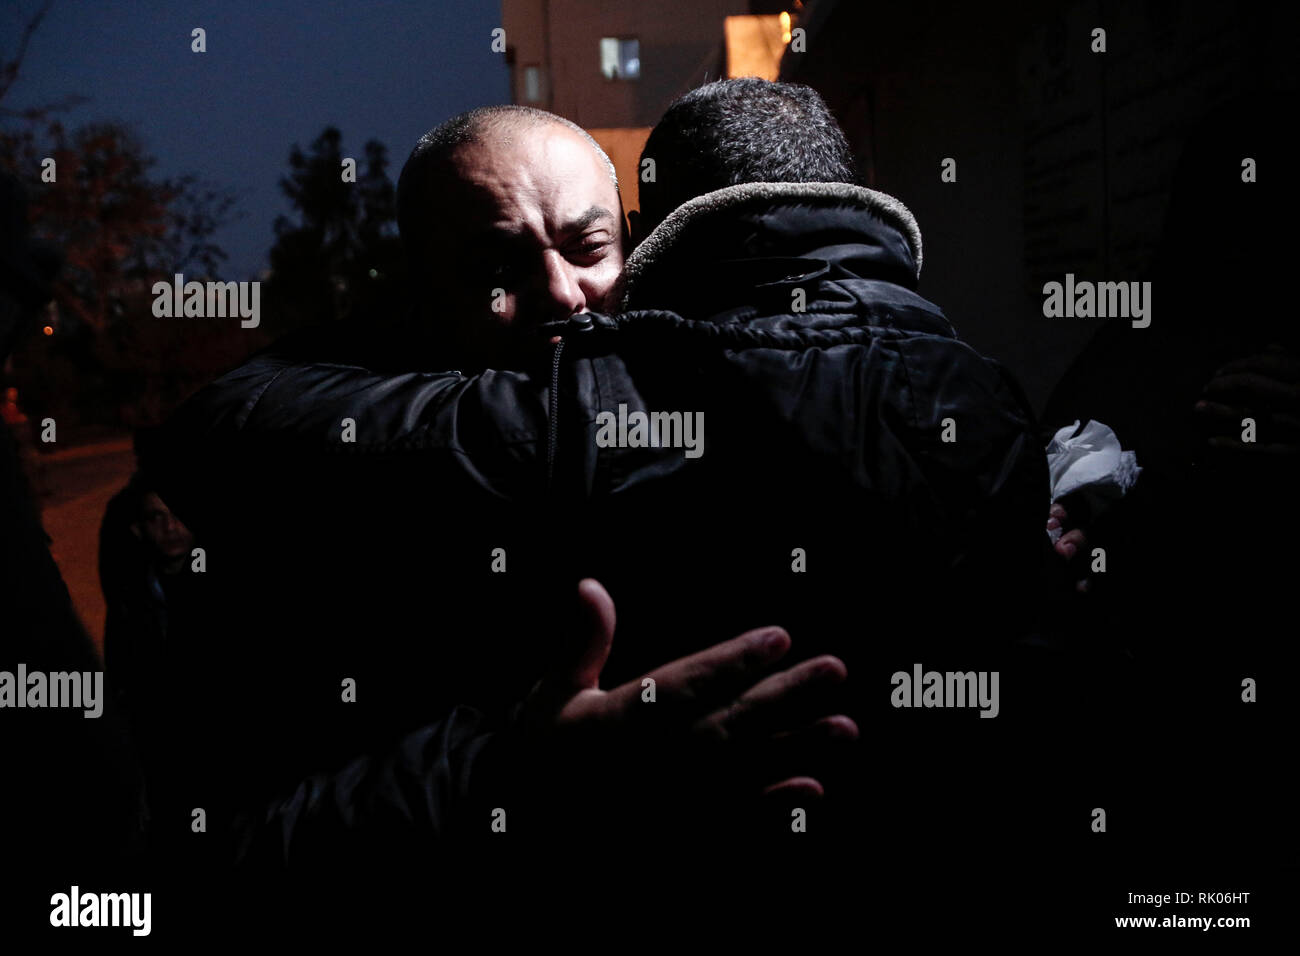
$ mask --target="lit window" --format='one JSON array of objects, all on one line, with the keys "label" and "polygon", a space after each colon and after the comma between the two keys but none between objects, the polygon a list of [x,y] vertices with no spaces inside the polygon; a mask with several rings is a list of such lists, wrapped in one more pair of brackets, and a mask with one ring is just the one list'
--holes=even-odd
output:
[{"label": "lit window", "polygon": [[608,79],[635,79],[639,77],[640,70],[639,49],[639,40],[635,38],[602,38],[600,42],[601,62],[601,72]]},{"label": "lit window", "polygon": [[537,66],[526,66],[523,73],[523,94],[525,102],[538,102],[542,100],[541,89],[541,69]]}]

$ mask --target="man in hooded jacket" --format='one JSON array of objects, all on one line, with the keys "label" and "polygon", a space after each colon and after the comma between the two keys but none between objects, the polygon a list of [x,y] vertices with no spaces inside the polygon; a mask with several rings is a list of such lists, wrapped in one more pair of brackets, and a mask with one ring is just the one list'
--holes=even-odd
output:
[{"label": "man in hooded jacket", "polygon": [[[441,507],[482,516],[465,502],[508,499],[493,519],[455,523],[450,542],[469,524],[484,570],[468,591],[443,593],[436,605],[525,606],[545,620],[547,593],[585,573],[599,573],[620,608],[619,635],[604,676],[611,683],[637,679],[657,663],[698,649],[741,626],[788,620],[801,655],[835,653],[849,662],[845,709],[886,727],[846,775],[852,800],[861,800],[873,772],[917,765],[918,751],[956,775],[976,771],[971,746],[993,718],[1026,714],[1031,687],[1004,679],[1026,637],[1046,550],[1041,515],[1048,496],[1046,466],[1027,404],[1007,373],[957,339],[942,312],[915,292],[922,259],[919,227],[901,202],[854,184],[843,136],[812,91],[752,79],[711,84],[674,105],[646,146],[661,178],[642,187],[647,233],[625,270],[625,310],[614,317],[585,311],[538,326],[541,361],[520,372],[391,374],[275,353],[253,361],[195,398],[151,464],[166,501],[199,531],[183,505],[238,486],[265,461],[311,460],[306,479],[353,496],[341,527],[367,542],[356,554],[383,553],[373,536],[430,490]],[[931,710],[934,700],[902,691],[892,678],[915,668],[985,675],[958,709]],[[525,682],[494,681],[454,635],[440,643],[450,684],[479,682],[502,700],[516,699]],[[914,781],[889,807],[911,809],[922,828],[939,800]],[[338,438],[337,423],[352,415],[366,441],[349,449]],[[851,808],[842,803],[818,829],[826,835],[850,827]],[[486,568],[495,541],[513,570],[494,578]],[[303,528],[290,509],[282,546],[290,548]],[[353,569],[342,569],[322,597],[345,585]],[[271,515],[286,515],[283,497],[270,494]],[[215,467],[193,483],[195,462]],[[437,563],[453,573],[463,559]]]}]

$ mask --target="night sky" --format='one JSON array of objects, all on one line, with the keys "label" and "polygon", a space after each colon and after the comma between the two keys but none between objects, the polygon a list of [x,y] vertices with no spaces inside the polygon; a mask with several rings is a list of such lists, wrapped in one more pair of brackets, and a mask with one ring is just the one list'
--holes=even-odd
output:
[{"label": "night sky", "polygon": [[[305,149],[327,124],[341,129],[345,154],[361,158],[365,141],[375,137],[388,146],[393,180],[420,135],[452,114],[478,105],[508,102],[508,74],[502,54],[491,53],[491,30],[501,24],[499,1],[314,3],[305,0],[188,2],[172,0],[55,0],[29,47],[20,76],[3,103],[9,111],[45,104],[76,93],[91,99],[60,115],[67,129],[92,121],[121,121],[132,127],[157,163],[152,172],[160,177],[190,173],[237,192],[236,217],[215,238],[229,256],[224,278],[247,278],[267,267],[275,218],[289,209],[276,183],[288,171],[288,154],[295,141]],[[26,0],[0,8],[0,59],[13,56],[22,26],[40,5]],[[207,53],[191,52],[191,30],[199,26],[207,31]]]}]

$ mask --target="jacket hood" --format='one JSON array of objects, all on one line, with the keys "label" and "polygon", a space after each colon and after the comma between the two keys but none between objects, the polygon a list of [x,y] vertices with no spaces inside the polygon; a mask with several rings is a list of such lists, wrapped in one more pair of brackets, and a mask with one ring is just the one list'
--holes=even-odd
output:
[{"label": "jacket hood", "polygon": [[671,308],[675,303],[662,298],[672,290],[692,296],[734,281],[751,286],[791,278],[867,278],[884,280],[915,290],[922,262],[922,236],[913,215],[899,200],[880,192],[844,183],[747,183],[718,190],[695,198],[678,207],[633,252],[626,262],[623,280],[623,308]]}]

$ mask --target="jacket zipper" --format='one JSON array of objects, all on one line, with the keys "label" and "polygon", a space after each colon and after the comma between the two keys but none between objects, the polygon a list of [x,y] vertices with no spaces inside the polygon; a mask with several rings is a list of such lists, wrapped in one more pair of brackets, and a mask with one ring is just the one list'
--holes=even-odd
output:
[{"label": "jacket zipper", "polygon": [[[566,340],[562,333],[556,336],[552,361],[551,388],[549,398],[548,444],[547,451],[547,482],[548,492],[554,489],[554,468],[557,449],[558,435],[559,375],[562,354]],[[591,332],[597,325],[588,313],[579,313],[562,322],[550,323],[551,327],[577,333]],[[609,326],[613,324],[606,319],[601,324]]]},{"label": "jacket zipper", "polygon": [[552,359],[551,387],[549,399],[547,465],[548,492],[554,489],[554,467],[557,445],[559,378],[561,357],[565,341],[561,336],[555,344]]}]

